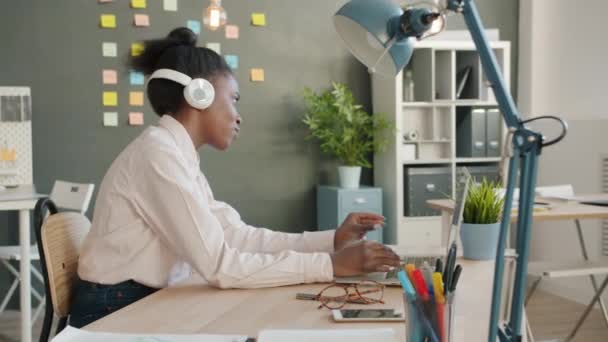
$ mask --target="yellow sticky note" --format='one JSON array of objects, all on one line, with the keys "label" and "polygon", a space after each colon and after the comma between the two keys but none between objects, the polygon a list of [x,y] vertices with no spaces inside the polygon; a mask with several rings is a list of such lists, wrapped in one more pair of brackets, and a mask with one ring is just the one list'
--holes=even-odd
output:
[{"label": "yellow sticky note", "polygon": [[144,116],[142,112],[131,112],[129,113],[129,117],[128,119],[129,125],[135,126],[138,125],[143,125],[144,123]]},{"label": "yellow sticky note", "polygon": [[264,71],[264,69],[256,68],[252,69],[251,68],[250,75],[251,81],[256,82],[263,82],[265,78]]},{"label": "yellow sticky note", "polygon": [[100,24],[102,28],[116,28],[116,19],[115,15],[107,14],[102,14],[100,18]]},{"label": "yellow sticky note", "polygon": [[146,14],[134,14],[134,22],[135,26],[142,27],[146,27],[150,26],[149,16]]},{"label": "yellow sticky note", "polygon": [[131,0],[131,7],[134,8],[143,9],[141,8],[146,8],[146,0]]},{"label": "yellow sticky note", "polygon": [[104,84],[117,84],[117,71],[115,70],[108,69],[104,69],[102,73],[103,83]]},{"label": "yellow sticky note", "polygon": [[113,91],[104,91],[103,94],[103,105],[106,106],[117,106],[118,104],[118,97],[117,92]]},{"label": "yellow sticky note", "polygon": [[138,56],[142,54],[144,50],[144,45],[141,43],[132,43],[131,46],[131,55],[134,56]]},{"label": "yellow sticky note", "polygon": [[252,19],[252,25],[257,26],[266,26],[266,21],[265,14],[263,13],[252,13],[251,17]]},{"label": "yellow sticky note", "polygon": [[144,100],[144,93],[139,91],[135,92],[130,92],[129,95],[129,104],[133,106],[143,106]]}]

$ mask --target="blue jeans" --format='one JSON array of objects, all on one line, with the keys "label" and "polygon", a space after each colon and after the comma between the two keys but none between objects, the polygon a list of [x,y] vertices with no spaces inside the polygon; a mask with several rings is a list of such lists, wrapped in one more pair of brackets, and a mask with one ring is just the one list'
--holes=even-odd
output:
[{"label": "blue jeans", "polygon": [[82,280],[78,280],[72,300],[69,318],[69,325],[78,328],[80,328],[143,298],[157,291],[158,289],[148,287],[131,280],[112,285],[102,285]]}]

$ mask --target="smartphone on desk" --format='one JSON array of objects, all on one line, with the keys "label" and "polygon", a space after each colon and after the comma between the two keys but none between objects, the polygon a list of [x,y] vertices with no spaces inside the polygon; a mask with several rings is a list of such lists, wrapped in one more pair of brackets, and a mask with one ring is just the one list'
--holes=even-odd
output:
[{"label": "smartphone on desk", "polygon": [[341,309],[339,310],[332,310],[332,314],[334,321],[339,322],[400,322],[404,321],[404,316],[402,312],[395,311],[394,309]]}]

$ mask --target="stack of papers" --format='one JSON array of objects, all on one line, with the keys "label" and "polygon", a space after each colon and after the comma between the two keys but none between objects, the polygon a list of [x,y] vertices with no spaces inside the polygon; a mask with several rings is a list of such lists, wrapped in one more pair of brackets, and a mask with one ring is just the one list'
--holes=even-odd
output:
[{"label": "stack of papers", "polygon": [[231,335],[209,335],[205,334],[175,335],[147,334],[125,334],[117,333],[91,332],[67,326],[62,332],[53,338],[51,342],[104,342],[108,341],[117,342],[247,342],[247,336]]}]

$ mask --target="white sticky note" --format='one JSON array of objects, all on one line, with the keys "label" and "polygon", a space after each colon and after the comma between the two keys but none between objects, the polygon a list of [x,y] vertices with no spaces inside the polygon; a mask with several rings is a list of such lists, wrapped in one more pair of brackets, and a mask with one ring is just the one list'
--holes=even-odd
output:
[{"label": "white sticky note", "polygon": [[102,53],[104,57],[116,57],[117,55],[117,43],[111,42],[103,42],[102,45]]},{"label": "white sticky note", "polygon": [[163,0],[163,9],[166,11],[177,11],[178,9],[178,7],[177,0]]},{"label": "white sticky note", "polygon": [[212,50],[216,52],[217,54],[221,54],[221,44],[216,42],[209,42],[211,43],[207,43],[206,46],[207,48]]},{"label": "white sticky note", "polygon": [[118,113],[116,112],[104,112],[103,119],[103,126],[108,127],[117,127],[118,125]]}]

